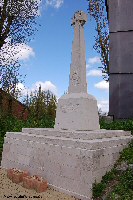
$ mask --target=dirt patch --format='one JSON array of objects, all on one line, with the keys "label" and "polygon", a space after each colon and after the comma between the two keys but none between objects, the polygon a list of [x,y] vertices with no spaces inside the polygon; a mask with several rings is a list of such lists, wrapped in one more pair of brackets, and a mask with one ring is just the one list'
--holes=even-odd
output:
[{"label": "dirt patch", "polygon": [[18,199],[35,200],[79,200],[75,198],[70,196],[56,191],[56,190],[49,188],[48,187],[47,191],[40,193],[38,193],[34,190],[24,189],[26,188],[22,187],[22,183],[18,184],[13,183],[10,179],[7,178],[7,174],[6,169],[0,168],[0,200],[9,200]]}]

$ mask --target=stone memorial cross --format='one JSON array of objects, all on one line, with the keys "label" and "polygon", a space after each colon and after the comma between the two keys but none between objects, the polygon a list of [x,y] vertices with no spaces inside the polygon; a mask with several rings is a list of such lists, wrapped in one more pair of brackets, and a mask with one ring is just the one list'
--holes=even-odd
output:
[{"label": "stone memorial cross", "polygon": [[70,75],[69,82],[68,93],[61,97],[58,101],[57,111],[56,112],[55,129],[70,130],[86,131],[87,130],[95,130],[99,129],[99,119],[98,115],[97,102],[95,98],[87,93],[86,69],[86,52],[84,36],[84,25],[87,21],[87,14],[86,14],[82,11],[77,11],[74,15],[73,19],[72,20],[72,24],[74,28],[74,39],[72,47],[72,63],[70,67]]}]

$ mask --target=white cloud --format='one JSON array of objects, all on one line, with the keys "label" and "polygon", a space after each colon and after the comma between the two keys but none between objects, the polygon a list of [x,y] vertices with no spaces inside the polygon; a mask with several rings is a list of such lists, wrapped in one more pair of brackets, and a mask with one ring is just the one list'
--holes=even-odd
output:
[{"label": "white cloud", "polygon": [[24,96],[28,94],[27,93],[28,89],[21,83],[18,83],[16,86],[16,88],[20,90],[23,97],[24,94]]},{"label": "white cloud", "polygon": [[25,87],[22,83],[18,83],[16,87],[19,89],[22,89],[22,91]]},{"label": "white cloud", "polygon": [[102,90],[109,90],[109,82],[103,81],[100,82],[95,84],[94,87],[95,87]]},{"label": "white cloud", "polygon": [[18,44],[15,49],[16,53],[14,56],[15,59],[19,58],[17,59],[21,60],[26,60],[30,58],[31,56],[35,56],[34,50],[29,46],[25,44]]},{"label": "white cloud", "polygon": [[102,76],[102,74],[101,70],[90,70],[87,74],[87,76],[92,76],[97,77]]},{"label": "white cloud", "polygon": [[86,66],[86,68],[90,68],[91,66],[91,65],[87,63]]},{"label": "white cloud", "polygon": [[30,94],[30,93],[36,91],[34,90],[38,90],[40,85],[41,85],[41,89],[42,91],[46,91],[48,90],[52,92],[57,98],[58,95],[57,88],[51,81],[47,81],[43,82],[39,81],[37,82],[34,84],[33,84],[31,88],[26,88],[22,83],[18,83],[17,88],[21,89],[22,96],[23,95],[27,95],[27,93]]},{"label": "white cloud", "polygon": [[40,81],[36,82],[33,86],[32,90],[34,90],[35,88],[39,88],[40,84],[41,85],[41,89],[44,91],[50,90],[53,94],[57,95],[57,89],[55,85],[50,81],[47,81],[43,82]]},{"label": "white cloud", "polygon": [[7,39],[7,43],[5,43],[5,46],[4,44],[0,52],[0,55],[2,59],[2,63],[3,65],[7,63],[10,63],[13,59],[14,61],[19,60],[26,60],[30,58],[30,57],[35,55],[34,50],[29,46],[23,43],[22,44],[18,43],[14,45],[15,44],[11,45],[10,43],[10,39]]},{"label": "white cloud", "polygon": [[53,7],[57,9],[59,8],[63,5],[64,1],[65,0],[46,0],[45,6],[48,7],[49,6]]},{"label": "white cloud", "polygon": [[94,56],[96,57],[94,57],[88,59],[88,63],[92,65],[96,64],[101,63],[100,57]]},{"label": "white cloud", "polygon": [[101,62],[100,57],[96,56],[94,57],[92,57],[88,59],[86,66],[87,69],[90,68],[94,67],[92,66],[96,64],[101,64]]},{"label": "white cloud", "polygon": [[108,113],[109,111],[109,101],[107,100],[99,100],[98,103],[98,108],[101,109],[102,113]]},{"label": "white cloud", "polygon": [[61,7],[64,1],[62,0],[57,0],[55,6],[55,8],[57,8]]}]

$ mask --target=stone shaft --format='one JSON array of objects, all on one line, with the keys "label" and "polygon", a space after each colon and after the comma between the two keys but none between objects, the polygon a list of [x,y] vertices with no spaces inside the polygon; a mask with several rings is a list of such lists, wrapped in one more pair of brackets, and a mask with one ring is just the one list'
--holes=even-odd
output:
[{"label": "stone shaft", "polygon": [[72,24],[74,28],[74,39],[72,47],[72,63],[70,69],[70,73],[69,84],[68,93],[78,93],[83,92],[87,93],[87,89],[86,74],[86,52],[84,36],[84,25],[87,20],[87,15],[81,11],[77,11],[79,12],[76,12],[73,19]]}]

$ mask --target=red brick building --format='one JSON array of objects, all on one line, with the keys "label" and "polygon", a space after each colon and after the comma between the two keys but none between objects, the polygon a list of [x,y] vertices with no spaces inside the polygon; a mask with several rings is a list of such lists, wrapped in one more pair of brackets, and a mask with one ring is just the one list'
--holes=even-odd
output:
[{"label": "red brick building", "polygon": [[4,91],[0,88],[0,112],[4,113],[5,115],[10,114],[19,119],[27,120],[28,119],[29,111],[28,107],[27,107],[23,104],[17,100],[9,94]]}]

